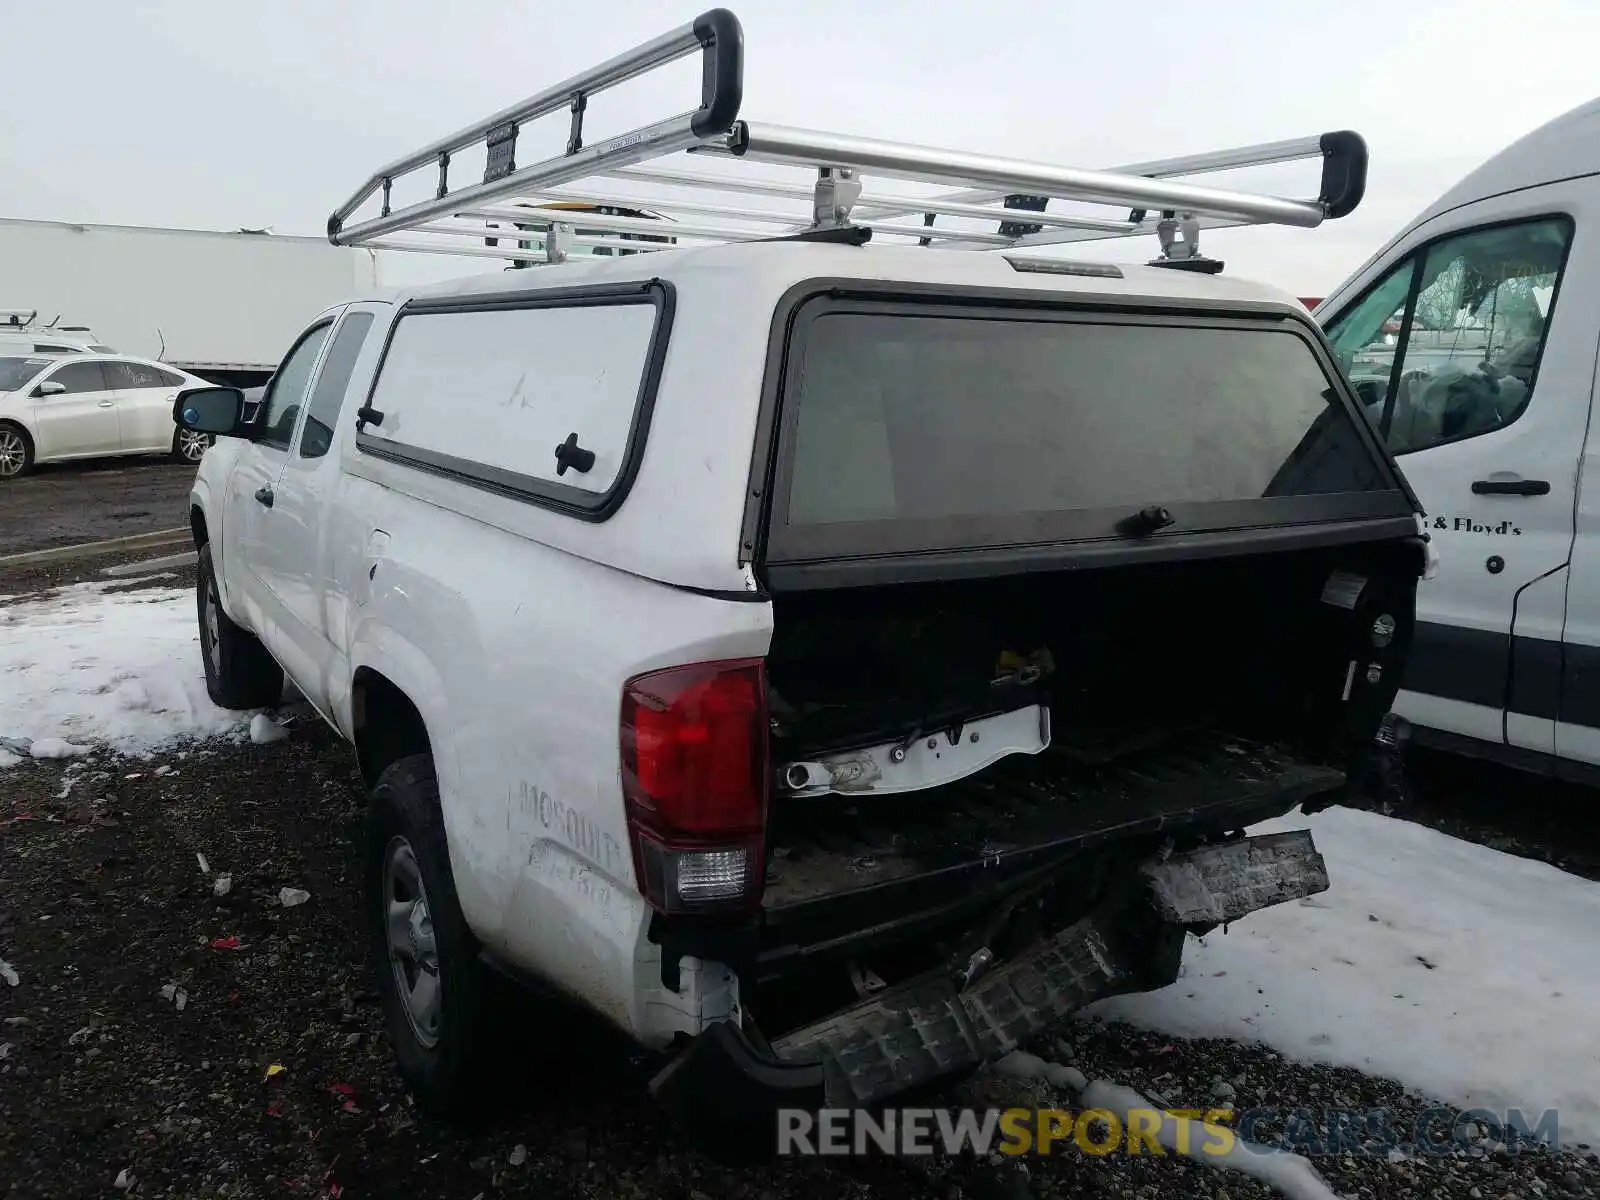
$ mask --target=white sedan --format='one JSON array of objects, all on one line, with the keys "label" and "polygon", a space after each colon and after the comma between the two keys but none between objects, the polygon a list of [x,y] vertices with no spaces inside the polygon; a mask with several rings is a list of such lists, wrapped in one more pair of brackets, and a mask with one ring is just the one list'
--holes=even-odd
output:
[{"label": "white sedan", "polygon": [[75,354],[64,356],[0,356],[0,481],[20,475],[36,463],[115,455],[160,453],[197,463],[211,441],[207,436],[178,428],[173,419],[173,402],[180,388],[205,385],[205,381],[165,364],[119,355]]}]

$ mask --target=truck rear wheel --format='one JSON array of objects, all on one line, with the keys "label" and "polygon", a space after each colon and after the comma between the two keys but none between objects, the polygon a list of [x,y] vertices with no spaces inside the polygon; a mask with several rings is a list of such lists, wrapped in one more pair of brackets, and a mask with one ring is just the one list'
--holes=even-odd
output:
[{"label": "truck rear wheel", "polygon": [[502,1047],[493,1032],[494,982],[479,957],[479,946],[460,910],[449,861],[432,757],[422,754],[401,759],[383,770],[372,791],[366,830],[363,867],[370,942],[388,1037],[395,1050],[399,1071],[419,1105],[437,1117],[448,1119],[473,1115],[484,1108],[491,1063]]},{"label": "truck rear wheel", "polygon": [[282,696],[284,681],[283,671],[255,636],[232,621],[223,610],[219,599],[211,550],[208,543],[200,548],[198,556],[196,597],[201,646],[208,694],[214,703],[229,709],[263,708],[276,704]]}]

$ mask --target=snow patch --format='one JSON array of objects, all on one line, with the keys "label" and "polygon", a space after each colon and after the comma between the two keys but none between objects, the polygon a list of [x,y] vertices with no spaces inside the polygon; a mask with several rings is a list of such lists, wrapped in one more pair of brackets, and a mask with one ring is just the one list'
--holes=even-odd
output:
[{"label": "snow patch", "polygon": [[1183,976],[1167,989],[1103,1000],[1085,1013],[1182,1036],[1257,1040],[1297,1060],[1347,1066],[1389,1078],[1456,1105],[1501,1111],[1519,1107],[1531,1121],[1546,1109],[1558,1109],[1561,1144],[1600,1143],[1600,1041],[1592,1036],[1594,1013],[1600,1010],[1600,958],[1588,952],[1600,923],[1600,885],[1539,863],[1459,840],[1418,824],[1336,807],[1311,817],[1292,815],[1254,827],[1255,834],[1309,827],[1328,866],[1332,888],[1319,896],[1259,912],[1187,944]]},{"label": "snow patch", "polygon": [[[1206,1128],[1201,1122],[1166,1114],[1155,1139],[1167,1150],[1210,1167],[1237,1171],[1268,1184],[1290,1200],[1340,1200],[1309,1160],[1302,1156],[1235,1138],[1224,1152],[1217,1153]],[[1133,1089],[1096,1079],[1080,1094],[1084,1108],[1111,1111],[1127,1126],[1130,1110],[1153,1110],[1157,1108]]]},{"label": "snow patch", "polygon": [[[1306,1157],[1235,1137],[1224,1152],[1215,1145],[1212,1134],[1203,1123],[1166,1113],[1155,1139],[1168,1151],[1216,1169],[1231,1169],[1269,1184],[1291,1200],[1340,1200]],[[1077,1096],[1084,1110],[1103,1110],[1116,1116],[1123,1128],[1131,1128],[1130,1111],[1156,1112],[1164,1110],[1132,1089],[1103,1080],[1089,1081],[1079,1069],[1052,1062],[1018,1050],[995,1062],[994,1071],[1004,1076],[1021,1079],[1042,1079],[1057,1088]]]},{"label": "snow patch", "polygon": [[50,759],[54,760],[77,757],[89,752],[92,747],[71,743],[59,737],[42,737],[32,741],[30,748],[30,756],[35,759]]},{"label": "snow patch", "polygon": [[249,736],[252,743],[260,745],[272,744],[288,737],[288,731],[264,713],[257,713],[251,719],[249,726]]},{"label": "snow patch", "polygon": [[[32,738],[32,756],[59,757],[64,747],[77,754],[97,745],[143,757],[165,744],[184,737],[217,735],[237,729],[243,717],[214,706],[206,694],[192,592],[181,588],[107,593],[107,583],[80,583],[0,609],[0,674],[8,684],[0,693],[0,731],[12,743]],[[8,751],[0,766],[13,766],[16,760]]]}]

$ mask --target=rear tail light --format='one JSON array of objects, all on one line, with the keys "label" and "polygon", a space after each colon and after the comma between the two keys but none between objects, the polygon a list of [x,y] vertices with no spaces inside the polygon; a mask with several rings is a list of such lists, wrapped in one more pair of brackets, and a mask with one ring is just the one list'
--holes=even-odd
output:
[{"label": "rear tail light", "polygon": [[620,722],[622,776],[630,834],[641,893],[660,912],[736,911],[758,906],[762,890],[769,767],[765,669],[762,659],[741,659],[676,667],[635,677],[624,686]]}]

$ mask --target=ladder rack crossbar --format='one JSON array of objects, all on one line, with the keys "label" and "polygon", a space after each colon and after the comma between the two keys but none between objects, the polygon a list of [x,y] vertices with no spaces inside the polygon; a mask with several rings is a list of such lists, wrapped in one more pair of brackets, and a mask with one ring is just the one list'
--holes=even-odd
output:
[{"label": "ladder rack crossbar", "polygon": [[[635,167],[606,173],[620,179],[689,188],[701,188],[811,201],[814,189],[810,186],[761,181],[732,180],[712,175]],[[864,190],[857,200],[853,216],[895,216],[916,213],[966,217],[990,221],[1008,214],[993,205],[875,193]],[[1025,218],[1028,224],[1120,234],[1131,232],[1136,228],[1132,222],[1072,214],[1028,212]],[[654,208],[687,210],[687,204],[653,195],[648,202]],[[771,215],[771,219],[793,224],[793,213]],[[642,202],[636,197],[616,201],[635,205]],[[878,230],[877,222],[867,221]],[[917,230],[926,236],[927,228]]]},{"label": "ladder rack crossbar", "polygon": [[752,161],[819,167],[848,167],[878,176],[921,182],[936,182],[1061,199],[1118,204],[1157,209],[1178,209],[1199,214],[1242,217],[1246,220],[1311,228],[1320,224],[1327,214],[1319,203],[1114,173],[1062,167],[960,151],[949,151],[773,125],[750,125],[741,121],[722,147],[695,146],[695,152],[723,154]]},{"label": "ladder rack crossbar", "polygon": [[[526,226],[546,226],[552,223],[563,223],[582,228],[618,233],[638,233],[653,236],[678,236],[717,240],[749,240],[785,236],[782,229],[741,229],[735,226],[687,224],[675,221],[668,223],[653,219],[583,213],[565,213],[537,208],[488,207],[463,211],[458,217],[495,221],[507,221]],[[1012,246],[1016,239],[1002,235],[969,230],[938,230],[938,237],[981,245]],[[787,225],[793,214],[764,213],[757,210],[722,210],[708,215],[738,216],[742,219]],[[875,223],[870,226],[876,235],[924,238],[931,234],[927,227]],[[451,232],[467,232],[477,236],[496,236],[494,231],[479,227],[451,226]],[[596,201],[603,204],[638,204],[636,200],[613,200]],[[445,231],[433,224],[416,227],[439,233]],[[653,207],[666,211],[671,205],[652,201]]]}]

